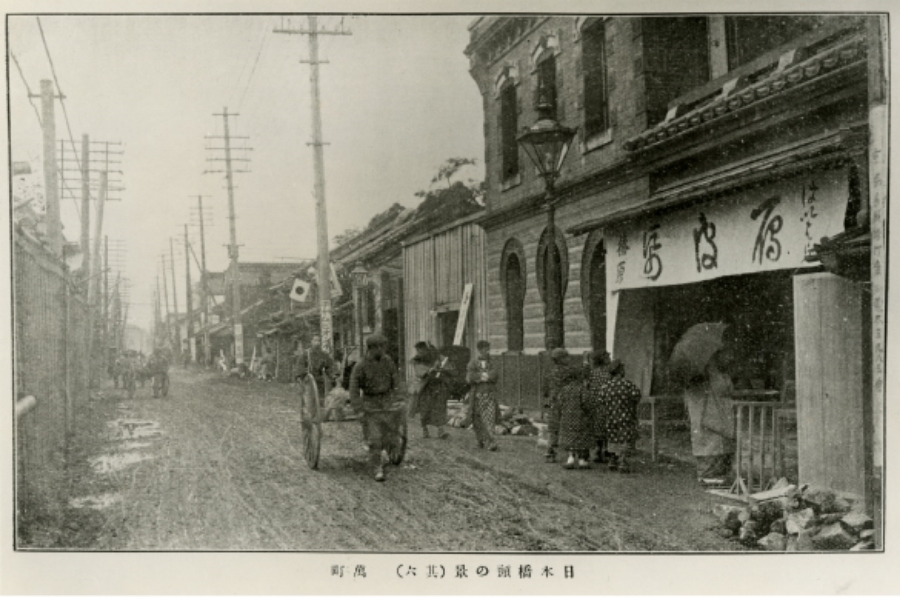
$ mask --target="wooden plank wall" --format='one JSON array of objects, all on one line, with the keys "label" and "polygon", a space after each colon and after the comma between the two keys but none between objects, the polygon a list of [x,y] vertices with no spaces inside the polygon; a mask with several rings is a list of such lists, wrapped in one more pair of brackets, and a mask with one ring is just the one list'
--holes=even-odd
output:
[{"label": "wooden plank wall", "polygon": [[869,433],[865,426],[863,400],[870,397],[864,393],[861,289],[856,283],[830,274],[812,274],[794,277],[795,332],[798,349],[796,359],[799,481],[863,496],[865,491],[865,472],[869,460],[865,450],[865,434]]},{"label": "wooden plank wall", "polygon": [[437,306],[453,305],[453,310],[458,307],[466,283],[473,283],[473,292],[463,341],[464,345],[472,349],[478,340],[487,338],[487,285],[485,263],[485,235],[481,227],[473,223],[466,223],[405,247],[403,251],[406,355],[406,362],[413,356],[415,343],[423,340],[438,344],[436,321],[434,311]]}]

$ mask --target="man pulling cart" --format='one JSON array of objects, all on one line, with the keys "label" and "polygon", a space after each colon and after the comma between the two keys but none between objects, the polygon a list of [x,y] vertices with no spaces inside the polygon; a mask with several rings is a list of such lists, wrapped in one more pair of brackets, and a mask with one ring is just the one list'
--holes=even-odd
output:
[{"label": "man pulling cart", "polygon": [[[406,452],[407,436],[406,405],[404,397],[398,393],[398,370],[392,359],[384,353],[387,342],[383,336],[375,334],[366,339],[367,351],[365,357],[354,365],[349,382],[349,391],[351,404],[355,412],[359,413],[370,462],[376,481],[385,481],[383,452],[391,464],[398,465],[403,461]],[[312,374],[308,374],[299,379],[301,398],[301,427],[304,455],[310,468],[317,469],[321,444],[321,424],[325,418],[316,380]]]},{"label": "man pulling cart", "polygon": [[366,339],[367,352],[363,359],[355,365],[351,375],[349,392],[351,403],[355,411],[361,413],[365,438],[369,451],[369,462],[373,469],[375,481],[385,481],[384,464],[382,452],[386,450],[389,461],[396,465],[401,463],[405,454],[407,437],[406,406],[403,397],[398,395],[398,372],[396,364],[385,352],[387,341],[382,335],[374,334]]}]

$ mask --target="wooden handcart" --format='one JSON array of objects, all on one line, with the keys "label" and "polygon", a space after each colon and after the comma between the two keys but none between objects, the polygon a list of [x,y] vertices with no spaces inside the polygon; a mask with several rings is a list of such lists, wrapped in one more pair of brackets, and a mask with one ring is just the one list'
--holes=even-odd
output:
[{"label": "wooden handcart", "polygon": [[[324,422],[325,408],[318,391],[317,385],[312,376],[307,376],[299,382],[300,392],[301,438],[304,457],[309,467],[314,470],[318,468],[322,441],[322,423]],[[405,457],[407,447],[408,429],[405,404],[398,403],[397,411],[402,420],[395,434],[386,440],[387,450],[387,456],[391,464],[398,465],[402,463]],[[350,418],[342,418],[333,422],[359,420],[355,417]],[[365,417],[364,413],[360,416]]]}]

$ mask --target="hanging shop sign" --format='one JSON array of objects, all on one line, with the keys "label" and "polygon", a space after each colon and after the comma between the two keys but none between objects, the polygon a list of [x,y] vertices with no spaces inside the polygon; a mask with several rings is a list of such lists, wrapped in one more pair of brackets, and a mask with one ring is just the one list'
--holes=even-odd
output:
[{"label": "hanging shop sign", "polygon": [[843,231],[848,195],[847,169],[814,172],[658,216],[649,216],[608,228],[604,233],[607,250],[607,288],[613,292],[623,289],[692,283],[727,276],[776,270],[804,268],[817,265],[804,260],[823,237],[830,237]]}]

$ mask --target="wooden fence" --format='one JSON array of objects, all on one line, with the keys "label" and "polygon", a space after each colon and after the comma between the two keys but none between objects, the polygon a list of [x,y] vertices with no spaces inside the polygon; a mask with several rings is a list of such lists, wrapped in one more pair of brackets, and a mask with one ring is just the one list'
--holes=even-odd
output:
[{"label": "wooden fence", "polygon": [[16,494],[18,511],[38,505],[47,497],[47,492],[64,476],[67,442],[73,430],[76,412],[82,400],[86,398],[89,372],[87,366],[87,332],[88,311],[85,302],[75,291],[65,267],[38,241],[16,229],[14,244],[14,391],[16,400],[32,395],[36,400],[36,407],[16,419]]}]

